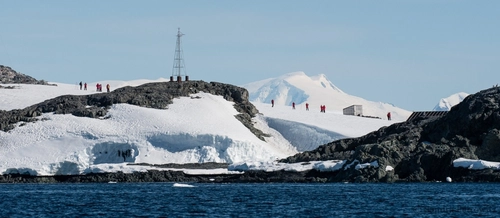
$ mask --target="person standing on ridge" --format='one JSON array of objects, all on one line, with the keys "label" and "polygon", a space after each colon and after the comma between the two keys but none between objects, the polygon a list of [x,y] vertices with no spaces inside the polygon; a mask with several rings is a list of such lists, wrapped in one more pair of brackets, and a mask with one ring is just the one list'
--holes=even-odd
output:
[{"label": "person standing on ridge", "polygon": [[271,100],[272,106],[273,108],[274,106],[274,99]]},{"label": "person standing on ridge", "polygon": [[80,90],[82,90],[82,81],[80,81],[79,86],[80,86]]},{"label": "person standing on ridge", "polygon": [[87,83],[84,83],[84,90],[87,90]]},{"label": "person standing on ridge", "polygon": [[110,85],[108,83],[106,86],[107,92],[110,92]]},{"label": "person standing on ridge", "polygon": [[295,109],[295,102],[293,102],[292,105],[292,109]]},{"label": "person standing on ridge", "polygon": [[309,105],[310,104],[306,103],[306,111],[309,111]]},{"label": "person standing on ridge", "polygon": [[387,116],[388,120],[391,120],[391,113],[389,112],[388,111]]}]

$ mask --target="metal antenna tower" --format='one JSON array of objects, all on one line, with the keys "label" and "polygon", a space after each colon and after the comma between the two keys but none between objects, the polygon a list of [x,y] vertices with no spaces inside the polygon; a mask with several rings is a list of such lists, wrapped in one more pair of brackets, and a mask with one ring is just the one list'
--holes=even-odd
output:
[{"label": "metal antenna tower", "polygon": [[184,61],[183,56],[183,52],[181,48],[181,38],[184,34],[180,32],[180,28],[178,28],[176,46],[174,58],[174,62],[172,72],[172,76],[170,77],[170,81],[173,81],[175,75],[177,78],[177,82],[181,82],[182,80],[182,75],[185,75],[185,80],[188,81],[189,79],[186,73]]}]

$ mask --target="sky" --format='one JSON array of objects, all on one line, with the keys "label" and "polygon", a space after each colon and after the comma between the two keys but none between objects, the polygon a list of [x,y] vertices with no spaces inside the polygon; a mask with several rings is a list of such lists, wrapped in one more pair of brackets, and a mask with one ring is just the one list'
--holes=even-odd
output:
[{"label": "sky", "polygon": [[407,110],[430,110],[443,98],[459,92],[474,93],[500,83],[500,27],[500,2],[491,0],[479,1],[449,0],[354,1],[316,0],[311,1],[265,0],[246,1],[214,0],[165,1],[161,0],[133,1],[126,0],[50,1],[29,0],[21,1],[0,0],[0,64],[12,67],[16,71],[44,80],[74,84],[80,81],[125,80],[169,78],[172,74],[177,28],[183,31],[182,46],[187,75],[194,80],[215,81],[240,85],[297,71],[303,71],[309,75],[325,74],[330,81],[346,93],[373,101],[385,102]]}]

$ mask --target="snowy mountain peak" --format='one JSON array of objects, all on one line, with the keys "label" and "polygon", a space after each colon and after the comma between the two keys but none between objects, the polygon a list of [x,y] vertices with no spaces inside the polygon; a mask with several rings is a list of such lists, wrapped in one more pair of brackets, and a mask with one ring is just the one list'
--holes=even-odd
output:
[{"label": "snowy mountain peak", "polygon": [[[345,94],[343,92],[329,81],[323,73],[315,76],[310,77],[302,71],[292,72],[276,78],[272,78],[251,83],[242,86],[249,90],[250,96],[250,100],[255,102],[270,103],[272,99],[276,104],[283,105],[290,105],[294,102],[296,104],[304,104],[310,99],[310,93],[322,93],[335,92],[339,94]],[[303,90],[312,90],[311,92],[307,93]]]},{"label": "snowy mountain peak", "polygon": [[293,102],[299,107],[308,103],[310,108],[319,109],[320,105],[325,105],[328,111],[333,111],[341,114],[343,109],[352,105],[363,105],[363,115],[385,118],[389,111],[392,115],[392,119],[399,120],[405,120],[409,117],[410,112],[396,107],[390,104],[378,102],[373,102],[354,96],[349,95],[345,93],[337,87],[323,74],[309,77],[303,72],[292,72],[276,78],[272,78],[251,83],[242,86],[249,90],[250,101],[254,102],[270,104],[272,99],[276,105],[282,105],[291,106]]},{"label": "snowy mountain peak", "polygon": [[325,74],[320,74],[316,76],[311,76],[311,79],[315,81],[318,81],[322,87],[323,86],[325,89],[328,86],[334,90],[341,93],[345,93],[337,87],[329,80],[328,79]]},{"label": "snowy mountain peak", "polygon": [[288,73],[280,77],[281,78],[285,79],[285,78],[297,76],[308,76],[304,73],[306,72],[301,71],[298,71],[294,72]]},{"label": "snowy mountain peak", "polygon": [[454,106],[458,104],[463,101],[463,99],[470,95],[464,92],[460,92],[455,94],[448,96],[450,97],[440,99],[439,103],[435,106],[433,110],[436,111],[448,111]]}]

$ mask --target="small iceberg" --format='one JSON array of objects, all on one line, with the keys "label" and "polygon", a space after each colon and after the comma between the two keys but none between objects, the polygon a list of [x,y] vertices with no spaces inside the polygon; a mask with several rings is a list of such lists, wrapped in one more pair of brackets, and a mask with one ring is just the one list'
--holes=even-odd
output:
[{"label": "small iceberg", "polygon": [[108,181],[108,183],[109,183],[113,184],[118,182],[114,181]]},{"label": "small iceberg", "polygon": [[174,182],[173,187],[189,187],[187,188],[195,187],[195,186],[187,184],[175,183]]}]

